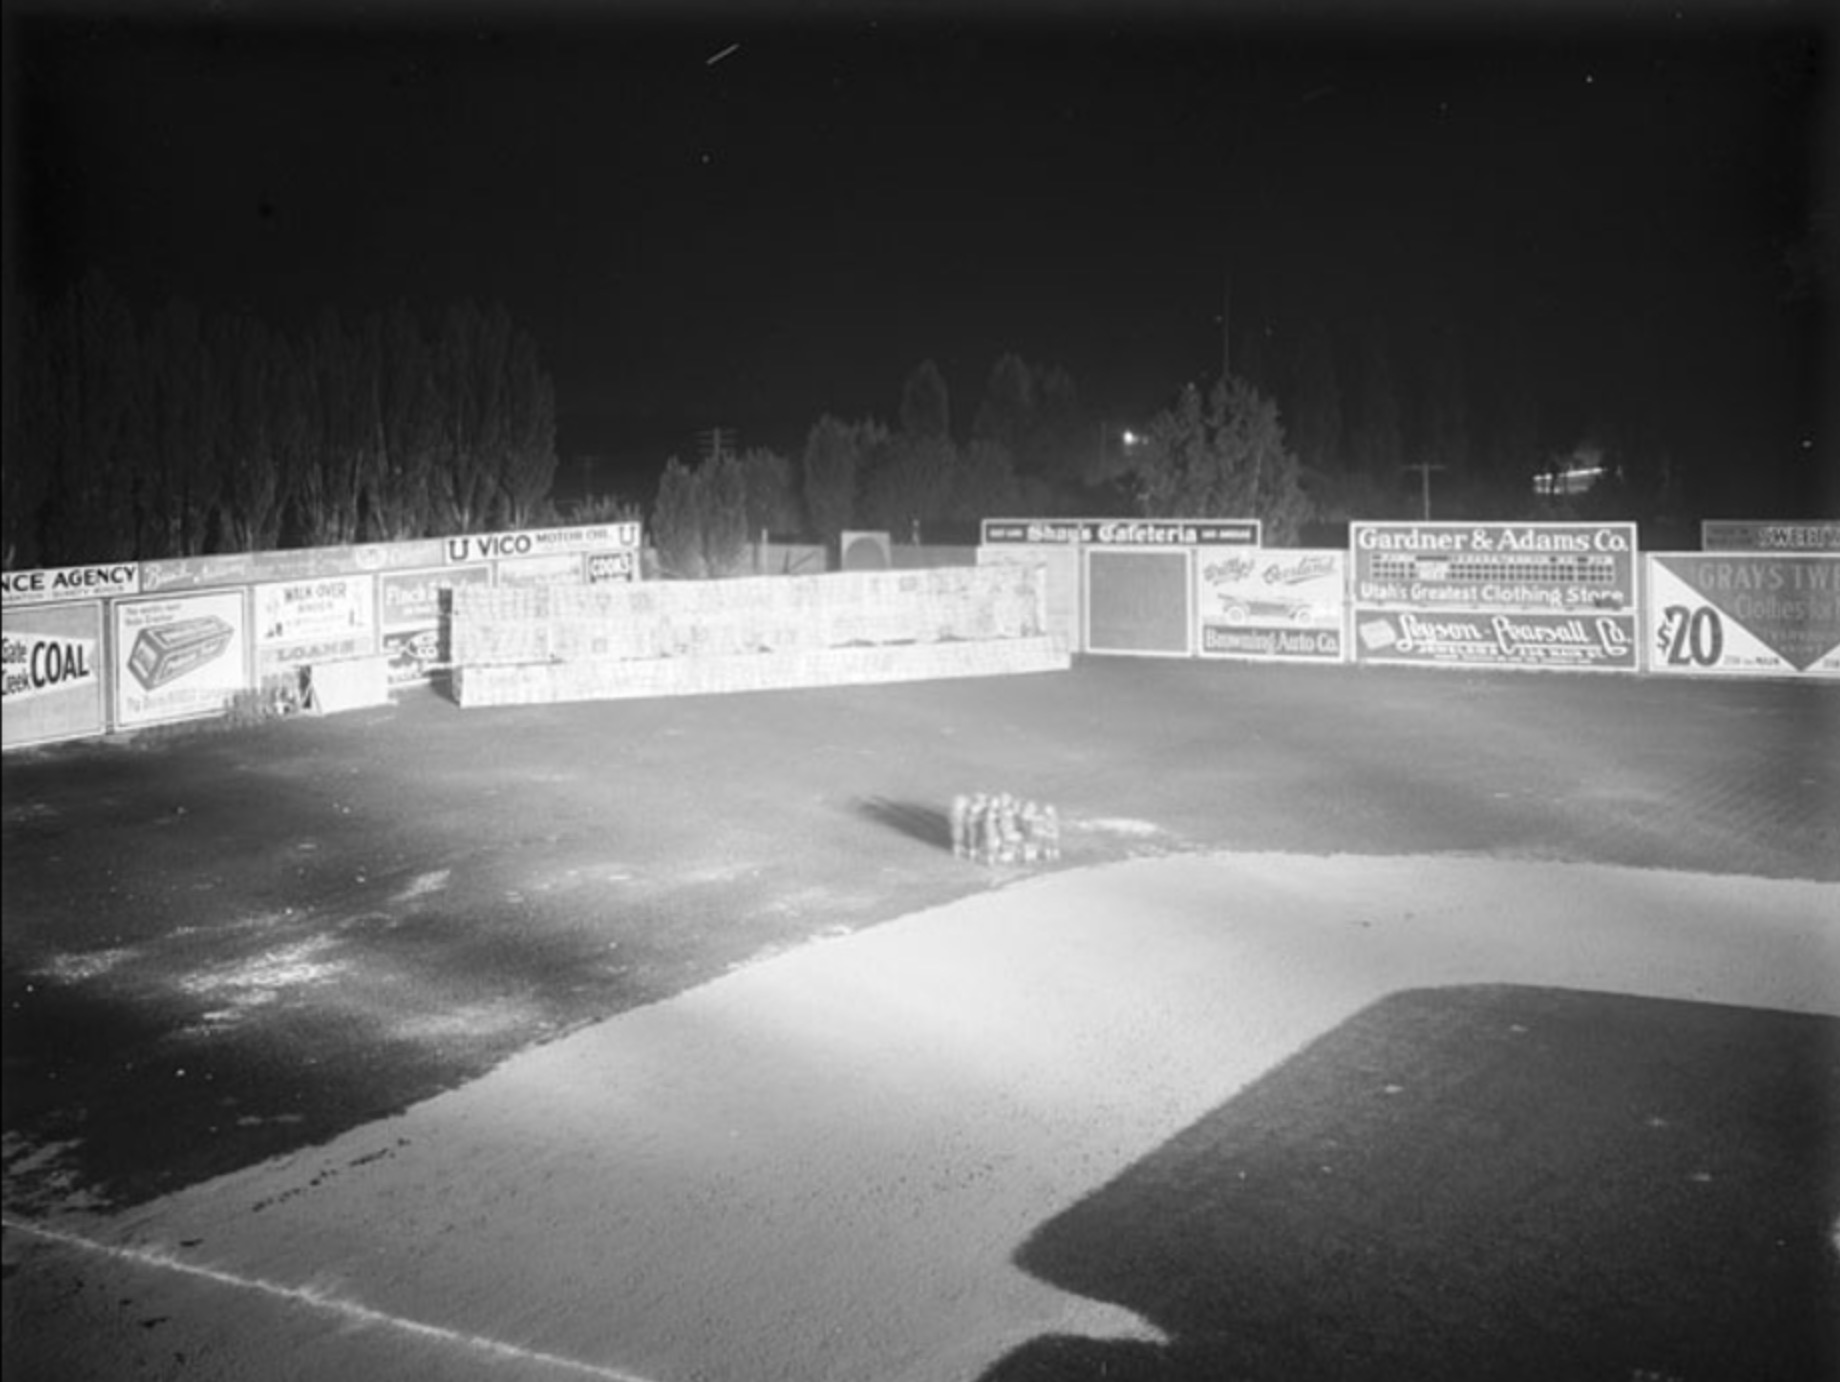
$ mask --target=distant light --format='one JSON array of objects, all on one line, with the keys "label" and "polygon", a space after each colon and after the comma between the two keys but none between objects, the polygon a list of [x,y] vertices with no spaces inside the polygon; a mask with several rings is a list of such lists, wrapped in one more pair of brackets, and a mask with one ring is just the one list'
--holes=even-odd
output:
[{"label": "distant light", "polygon": [[1580,494],[1589,490],[1604,473],[1604,467],[1600,465],[1572,466],[1555,472],[1535,474],[1533,487],[1536,494],[1551,496]]},{"label": "distant light", "polygon": [[1142,443],[1146,439],[1128,428],[1122,434],[1122,441],[1126,447],[1133,447]]}]

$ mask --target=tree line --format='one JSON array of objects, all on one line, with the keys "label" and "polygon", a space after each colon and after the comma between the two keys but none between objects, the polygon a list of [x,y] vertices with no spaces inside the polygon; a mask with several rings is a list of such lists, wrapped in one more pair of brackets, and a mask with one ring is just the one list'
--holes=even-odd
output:
[{"label": "tree line", "polygon": [[349,322],[329,308],[293,337],[244,312],[207,318],[185,301],[172,300],[143,323],[103,278],[93,273],[50,308],[23,307],[12,342],[4,422],[4,540],[7,563],[49,566],[417,538],[526,525],[546,514],[555,466],[555,392],[532,340],[499,305],[453,304],[428,325],[403,304]]},{"label": "tree line", "polygon": [[896,423],[824,415],[812,426],[797,461],[764,448],[707,456],[694,468],[672,457],[660,478],[648,529],[667,575],[720,575],[746,567],[749,541],[763,533],[805,536],[832,544],[843,530],[859,527],[887,531],[900,542],[940,537],[973,542],[979,519],[1007,515],[1259,516],[1273,542],[1294,542],[1311,511],[1297,460],[1286,445],[1276,406],[1243,378],[1226,378],[1205,393],[1191,387],[1153,421],[1139,445],[1125,451],[1085,409],[1066,370],[1005,353],[994,365],[963,445],[954,440],[949,390],[935,362],[923,361],[903,382]]},{"label": "tree line", "polygon": [[[402,304],[349,321],[330,309],[292,336],[244,312],[211,318],[176,300],[143,321],[94,273],[48,309],[24,308],[12,342],[4,415],[4,554],[8,565],[43,565],[417,538],[551,521],[557,401],[534,342],[501,307],[458,303],[426,322]],[[1410,398],[1394,379],[1394,351],[1381,324],[1341,338],[1318,323],[1279,356],[1261,333],[1242,336],[1233,373],[1182,387],[1126,448],[1093,417],[1065,369],[1007,353],[996,361],[960,441],[944,375],[926,360],[903,381],[893,422],[820,416],[794,456],[759,447],[664,463],[648,523],[665,572],[692,577],[743,569],[749,543],[764,533],[832,542],[848,527],[884,529],[902,540],[972,540],[980,518],[1007,515],[1258,516],[1272,542],[1296,542],[1309,525],[1419,515],[1424,474],[1435,475],[1436,518],[1626,517],[1668,502],[1666,455],[1616,436],[1595,441],[1611,473],[1585,498],[1536,498],[1532,476],[1563,464],[1518,360],[1493,374],[1480,409],[1471,358],[1453,329],[1423,347]]]}]

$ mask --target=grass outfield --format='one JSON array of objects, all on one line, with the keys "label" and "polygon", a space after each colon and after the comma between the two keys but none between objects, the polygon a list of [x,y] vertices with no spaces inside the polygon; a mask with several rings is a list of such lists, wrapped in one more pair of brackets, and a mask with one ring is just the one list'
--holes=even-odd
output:
[{"label": "grass outfield", "polygon": [[1085,659],[1068,673],[821,691],[464,712],[425,691],[376,711],[10,754],[3,763],[7,1172],[9,1204],[129,1203],[366,1122],[475,1077],[516,1051],[771,955],[1021,877],[955,860],[944,846],[950,796],[988,787],[1056,804],[1066,825],[1065,870],[1149,854],[1268,849],[1310,855],[1471,854],[1823,880],[1840,879],[1840,689],[1812,685]]}]

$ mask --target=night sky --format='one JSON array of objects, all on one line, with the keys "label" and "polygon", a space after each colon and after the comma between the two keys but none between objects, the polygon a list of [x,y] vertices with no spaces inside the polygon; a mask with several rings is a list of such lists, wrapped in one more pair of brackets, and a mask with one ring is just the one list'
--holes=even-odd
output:
[{"label": "night sky", "polygon": [[1280,383],[1304,333],[1318,323],[1349,350],[1373,321],[1384,324],[1407,417],[1429,343],[1456,333],[1476,386],[1524,371],[1555,441],[1606,427],[1663,439],[1711,505],[1759,516],[1833,505],[1837,413],[1829,323],[1835,279],[1836,50],[1828,6],[1793,3],[1422,7],[1383,22],[1338,5],[669,6],[334,4],[306,10],[255,4],[145,6],[130,24],[95,6],[9,5],[6,44],[7,293],[53,296],[96,267],[143,312],[173,295],[298,329],[326,303],[360,314],[400,299],[431,313],[461,298],[502,302],[538,343],[558,389],[562,472],[584,452],[646,474],[712,424],[793,453],[821,413],[894,419],[905,375],[929,357],[945,372],[961,437],[1000,352],[1065,366],[1094,416],[1144,422],[1183,382],[1219,372],[1223,295],[1241,362]]}]

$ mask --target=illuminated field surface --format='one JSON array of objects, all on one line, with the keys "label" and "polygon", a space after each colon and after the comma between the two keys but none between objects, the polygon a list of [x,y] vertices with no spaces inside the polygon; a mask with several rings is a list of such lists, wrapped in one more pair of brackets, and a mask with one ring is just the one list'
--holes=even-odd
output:
[{"label": "illuminated field surface", "polygon": [[[469,712],[424,691],[376,711],[9,754],[4,770],[5,1360],[8,1377],[775,1378],[1826,1377],[1837,1363],[1840,1105],[1840,692],[1810,685],[1124,660],[1035,677]],[[1003,789],[1059,808],[1066,848],[1056,864],[993,870],[952,856],[946,814],[954,793]]]}]

